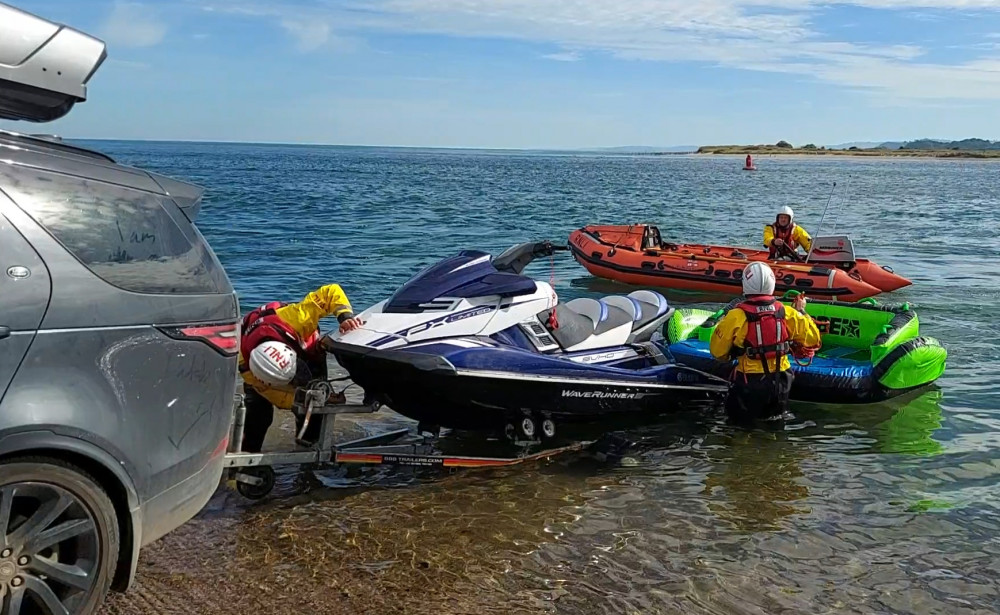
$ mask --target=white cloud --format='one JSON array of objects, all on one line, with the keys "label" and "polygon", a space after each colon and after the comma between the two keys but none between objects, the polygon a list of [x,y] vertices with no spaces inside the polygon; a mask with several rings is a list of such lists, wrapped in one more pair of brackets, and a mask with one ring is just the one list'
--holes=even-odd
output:
[{"label": "white cloud", "polygon": [[[910,64],[867,58],[850,61],[841,61],[836,64],[820,67],[820,77],[831,82],[850,86],[883,90],[901,98],[936,99],[956,98],[978,100],[1000,99],[1000,58],[976,60],[955,66],[936,64]],[[960,91],[949,91],[949,88],[960,88]]]},{"label": "white cloud", "polygon": [[329,41],[331,32],[330,26],[325,22],[321,20],[298,20],[285,18],[281,20],[281,25],[297,42],[297,46],[300,51],[313,51],[323,46]]},{"label": "white cloud", "polygon": [[[296,12],[319,16],[282,25],[296,36],[300,49],[314,49],[332,36],[330,23],[340,32],[404,32],[476,38],[507,38],[573,49],[543,56],[550,60],[575,61],[585,52],[609,54],[624,59],[672,62],[702,62],[717,66],[747,70],[786,73],[889,96],[925,99],[1000,99],[1000,71],[992,48],[979,48],[980,57],[953,66],[920,61],[927,50],[919,46],[838,41],[834,32],[823,32],[821,10],[837,4],[926,15],[928,10],[1000,10],[999,0],[395,0],[313,0]],[[249,14],[274,11],[263,4],[256,6],[246,0],[216,0],[216,9]],[[283,15],[297,10],[283,5]]]},{"label": "white cloud", "polygon": [[999,9],[1000,5],[996,0],[828,0],[805,0],[800,4],[829,5],[852,5],[880,9],[911,9],[915,8],[928,9]]},{"label": "white cloud", "polygon": [[569,62],[575,62],[581,60],[581,55],[575,51],[566,51],[550,54],[546,54],[542,56],[543,58],[556,61]]},{"label": "white cloud", "polygon": [[992,58],[983,58],[955,66],[920,63],[925,50],[914,45],[862,44],[832,40],[817,29],[817,9],[834,4],[848,4],[877,9],[1000,9],[999,0],[697,0],[635,0],[628,2],[581,0],[385,0],[378,5],[385,19],[383,27],[427,31],[458,36],[500,36],[608,53],[623,58],[658,61],[699,61],[730,68],[794,74],[895,97],[930,99],[967,98],[1000,98],[1000,71],[994,70]]},{"label": "white cloud", "polygon": [[116,2],[109,16],[100,30],[110,46],[133,47],[148,47],[158,45],[164,38],[167,31],[167,26],[152,9],[142,4],[125,2]]},{"label": "white cloud", "polygon": [[279,25],[295,42],[296,48],[302,52],[310,52],[325,48],[340,51],[352,51],[362,47],[363,43],[360,39],[337,34],[331,24],[336,22],[334,11],[324,7],[268,4],[227,0],[220,0],[213,4],[200,4],[198,8],[204,11],[209,12],[268,19]]}]

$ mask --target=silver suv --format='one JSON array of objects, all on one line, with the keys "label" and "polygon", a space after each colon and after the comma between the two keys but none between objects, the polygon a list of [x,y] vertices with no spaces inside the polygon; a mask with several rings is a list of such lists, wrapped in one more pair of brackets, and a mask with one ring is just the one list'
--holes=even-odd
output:
[{"label": "silver suv", "polygon": [[[202,188],[116,163],[105,155],[50,139],[0,131],[0,615],[95,612],[109,589],[125,590],[132,581],[140,548],[182,524],[200,510],[220,483],[237,379],[239,303],[226,273],[194,224],[200,208]],[[0,118],[39,122],[56,120],[85,98],[85,85],[106,57],[104,42],[0,3]]]}]

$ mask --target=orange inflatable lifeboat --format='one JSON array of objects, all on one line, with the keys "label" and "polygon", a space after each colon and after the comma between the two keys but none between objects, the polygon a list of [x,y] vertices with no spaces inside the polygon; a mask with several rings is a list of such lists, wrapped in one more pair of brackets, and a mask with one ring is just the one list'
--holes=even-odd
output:
[{"label": "orange inflatable lifeboat", "polygon": [[742,270],[750,261],[765,261],[772,267],[776,278],[776,294],[795,289],[816,298],[854,301],[911,285],[910,281],[866,259],[855,259],[851,240],[844,236],[816,238],[806,262],[768,260],[768,251],[740,247],[697,244],[676,244],[662,241],[658,227],[645,224],[627,225],[587,226],[570,233],[569,243],[575,258],[593,275],[632,284],[738,295],[742,293]]}]

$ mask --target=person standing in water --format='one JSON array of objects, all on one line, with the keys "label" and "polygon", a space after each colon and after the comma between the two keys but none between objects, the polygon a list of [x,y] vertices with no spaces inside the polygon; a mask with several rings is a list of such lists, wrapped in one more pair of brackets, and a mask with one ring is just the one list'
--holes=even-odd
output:
[{"label": "person standing in water", "polygon": [[748,168],[752,168],[753,166],[752,158],[750,154],[747,154],[745,163],[745,167]]},{"label": "person standing in water", "polygon": [[770,267],[760,262],[753,262],[743,270],[742,283],[744,294],[739,303],[725,313],[717,325],[710,340],[710,352],[717,361],[727,362],[738,359],[731,378],[731,387],[726,404],[727,413],[733,421],[744,423],[787,415],[789,398],[794,378],[787,355],[796,347],[815,350],[822,344],[821,334],[814,320],[805,313],[806,300],[804,295],[797,295],[791,307],[787,307],[773,296],[776,280]]}]

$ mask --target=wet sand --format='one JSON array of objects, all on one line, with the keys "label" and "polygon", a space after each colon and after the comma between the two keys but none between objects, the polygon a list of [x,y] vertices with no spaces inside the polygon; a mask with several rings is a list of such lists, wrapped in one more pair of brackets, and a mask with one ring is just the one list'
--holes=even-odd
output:
[{"label": "wet sand", "polygon": [[[275,492],[258,503],[246,499],[224,483],[197,517],[142,551],[136,582],[127,593],[110,595],[102,615],[149,615],[163,613],[213,613],[221,615],[254,613],[467,613],[479,615],[543,612],[536,607],[511,604],[512,597],[493,577],[498,571],[483,562],[492,559],[491,546],[535,535],[537,526],[521,509],[498,524],[504,505],[481,507],[490,494],[473,492],[473,503],[448,496],[449,483],[469,481],[460,473],[383,468],[332,468],[316,472],[289,467],[279,469]],[[347,440],[409,422],[387,410],[374,415],[337,418],[339,439]],[[294,422],[290,412],[278,411],[263,450],[287,449],[293,440]],[[471,515],[456,514],[454,507],[472,506]]]},{"label": "wet sand", "polygon": [[[490,502],[490,494],[460,472],[419,478],[404,470],[348,470],[361,476],[347,477],[344,470],[321,471],[317,476],[332,486],[355,479],[367,485],[354,488],[329,489],[309,472],[282,472],[272,500],[253,504],[228,487],[222,487],[198,517],[144,550],[136,583],[128,593],[111,597],[103,612],[108,615],[143,615],[174,612],[231,614],[262,613],[467,613],[479,615],[545,612],[534,606],[514,603],[519,598],[495,579],[504,571],[496,567],[495,547],[537,541],[547,506],[540,506],[537,512],[510,509],[503,500]],[[543,496],[538,494],[515,494],[519,502]]]},{"label": "wet sand", "polygon": [[[436,536],[433,528],[405,529],[421,511],[398,509],[390,493],[383,493],[344,495],[345,499],[361,498],[341,511],[335,506],[318,510],[305,503],[289,503],[234,515],[220,514],[236,496],[222,493],[211,503],[209,511],[144,551],[136,584],[128,594],[111,598],[104,612],[108,614],[196,613],[241,614],[256,612],[269,613],[526,613],[539,611],[505,606],[506,596],[464,569],[469,564],[439,550],[443,543],[447,552],[454,552],[455,542],[469,542],[462,530],[449,529],[446,536]],[[324,523],[329,524],[321,533],[307,529]]]}]

